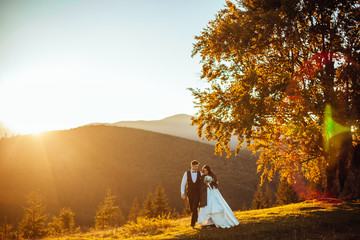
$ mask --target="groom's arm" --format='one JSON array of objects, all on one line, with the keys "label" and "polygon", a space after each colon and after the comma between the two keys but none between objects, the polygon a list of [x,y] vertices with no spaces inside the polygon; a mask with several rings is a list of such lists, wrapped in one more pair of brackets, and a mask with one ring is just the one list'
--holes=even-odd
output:
[{"label": "groom's arm", "polygon": [[187,180],[187,172],[185,172],[183,176],[183,178],[181,184],[181,195],[182,199],[185,199],[185,188]]}]

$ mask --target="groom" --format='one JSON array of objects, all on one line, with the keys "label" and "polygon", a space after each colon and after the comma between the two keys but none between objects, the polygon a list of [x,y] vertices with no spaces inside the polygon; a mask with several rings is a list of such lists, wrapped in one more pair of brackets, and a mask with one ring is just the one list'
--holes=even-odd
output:
[{"label": "groom", "polygon": [[[191,223],[191,227],[194,228],[195,225],[198,217],[198,209],[200,197],[200,182],[201,174],[199,170],[198,172],[199,163],[196,159],[191,162],[191,170],[184,173],[181,185],[181,196],[185,201],[185,194],[187,194],[189,202],[190,209],[192,213]],[[187,185],[187,190],[185,193],[185,189]]]}]

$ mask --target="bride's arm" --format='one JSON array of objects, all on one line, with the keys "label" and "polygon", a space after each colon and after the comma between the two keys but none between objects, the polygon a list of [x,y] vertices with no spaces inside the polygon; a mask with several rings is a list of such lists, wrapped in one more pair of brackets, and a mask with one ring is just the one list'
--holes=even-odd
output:
[{"label": "bride's arm", "polygon": [[214,177],[213,185],[216,187],[218,187],[219,183],[215,174],[213,172],[212,175],[213,179]]}]

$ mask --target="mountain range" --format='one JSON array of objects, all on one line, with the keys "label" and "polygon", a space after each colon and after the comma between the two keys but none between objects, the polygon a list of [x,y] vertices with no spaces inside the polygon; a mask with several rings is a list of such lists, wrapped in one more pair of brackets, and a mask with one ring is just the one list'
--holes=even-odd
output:
[{"label": "mountain range", "polygon": [[[89,125],[104,125],[133,128],[146,130],[161,133],[180,137],[192,140],[199,141],[210,144],[214,145],[216,142],[210,142],[205,139],[200,138],[197,133],[197,126],[191,126],[191,116],[186,114],[178,114],[160,120],[144,121],[145,120],[137,121],[121,121],[113,123],[95,123]],[[230,142],[231,147],[234,151],[237,145],[237,141],[236,137],[233,137]]]},{"label": "mountain range", "polygon": [[181,212],[184,207],[184,202],[180,197],[180,183],[183,175],[190,167],[191,160],[196,159],[200,161],[200,165],[209,164],[214,170],[220,182],[219,189],[231,207],[235,210],[240,209],[245,202],[249,207],[259,179],[256,173],[256,163],[257,157],[247,150],[241,150],[239,155],[228,157],[214,155],[214,147],[209,144],[157,132],[125,127],[102,125],[92,125],[66,130],[46,132],[40,135],[20,135],[0,139],[0,219],[6,216],[9,222],[19,222],[23,215],[23,207],[26,203],[25,195],[31,191],[38,189],[44,197],[49,214],[57,214],[62,207],[70,207],[75,214],[76,224],[90,226],[94,224],[94,218],[98,205],[104,198],[109,188],[117,198],[116,203],[126,216],[135,197],[141,204],[149,192],[154,192],[158,185],[163,186],[171,208]]}]

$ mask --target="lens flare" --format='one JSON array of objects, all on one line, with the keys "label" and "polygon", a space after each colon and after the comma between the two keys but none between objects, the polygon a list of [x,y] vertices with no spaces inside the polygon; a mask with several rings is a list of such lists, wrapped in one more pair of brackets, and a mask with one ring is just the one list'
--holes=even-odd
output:
[{"label": "lens flare", "polygon": [[324,143],[325,152],[326,151],[328,151],[330,146],[330,140],[337,135],[343,133],[347,132],[351,132],[351,129],[348,127],[346,127],[336,122],[333,118],[331,106],[328,103],[326,106],[325,113],[323,129]]}]

